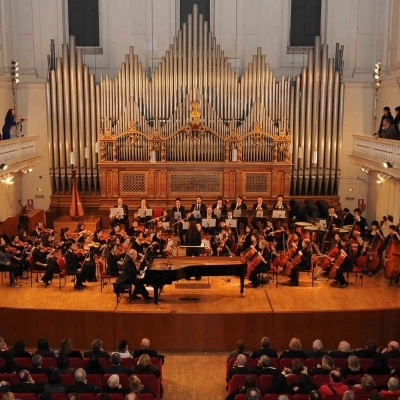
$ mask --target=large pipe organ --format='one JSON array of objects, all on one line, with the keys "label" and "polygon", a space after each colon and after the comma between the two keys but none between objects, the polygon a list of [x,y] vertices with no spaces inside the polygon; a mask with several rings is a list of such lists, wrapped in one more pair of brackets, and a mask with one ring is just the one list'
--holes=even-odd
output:
[{"label": "large pipe organ", "polygon": [[341,75],[343,50],[337,46],[335,58],[328,58],[328,45],[322,45],[317,36],[314,48],[309,50],[307,64],[298,76],[275,78],[260,47],[246,69],[239,71],[233,68],[195,5],[192,14],[173,40],[157,68],[150,70],[140,62],[132,46],[115,78],[101,75],[99,85],[83,61],[81,48],[76,48],[74,37],[62,46],[62,57],[55,57],[53,49],[50,59],[49,79],[46,85],[49,147],[53,193],[69,192],[71,174],[70,153],[74,151],[79,188],[85,193],[101,194],[100,202],[105,208],[114,201],[116,196],[124,196],[136,203],[143,196],[166,204],[176,196],[193,199],[197,194],[230,197],[236,195],[274,197],[278,194],[323,196],[336,194],[340,175],[344,86]]}]

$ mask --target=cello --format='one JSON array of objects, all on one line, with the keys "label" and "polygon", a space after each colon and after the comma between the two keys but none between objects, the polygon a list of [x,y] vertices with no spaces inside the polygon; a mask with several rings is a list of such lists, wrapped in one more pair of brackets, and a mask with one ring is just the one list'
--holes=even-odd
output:
[{"label": "cello", "polygon": [[393,232],[386,250],[386,258],[384,267],[385,277],[388,279],[392,280],[396,279],[400,272],[400,245],[397,241],[393,240]]},{"label": "cello", "polygon": [[329,277],[330,279],[334,279],[336,275],[337,271],[343,263],[347,256],[346,252],[345,252],[342,248],[333,261],[333,263],[329,271]]},{"label": "cello", "polygon": [[79,198],[76,181],[76,170],[72,170],[72,196],[70,210],[70,215],[73,221],[74,220],[83,220],[84,212],[82,205]]},{"label": "cello", "polygon": [[[290,263],[288,261],[286,267],[283,272],[283,276],[287,276],[288,277],[291,275],[293,268],[300,264],[302,260],[303,256],[299,254],[297,254]],[[306,246],[306,247],[301,249],[302,253],[303,252],[312,246],[314,247],[315,245],[315,243],[311,242],[311,243]]]},{"label": "cello", "polygon": [[322,260],[319,266],[320,266],[321,269],[325,270],[331,267],[332,259],[335,259],[340,250],[338,245],[336,244],[331,247]]}]

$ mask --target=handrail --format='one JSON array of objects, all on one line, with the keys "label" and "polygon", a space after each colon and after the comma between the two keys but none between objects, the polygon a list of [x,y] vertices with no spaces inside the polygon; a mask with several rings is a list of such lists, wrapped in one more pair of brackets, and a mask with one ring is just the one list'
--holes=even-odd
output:
[{"label": "handrail", "polygon": [[0,141],[0,163],[9,163],[18,162],[36,155],[38,155],[38,145],[37,145],[39,138],[38,134],[33,136],[28,136],[19,138]]}]

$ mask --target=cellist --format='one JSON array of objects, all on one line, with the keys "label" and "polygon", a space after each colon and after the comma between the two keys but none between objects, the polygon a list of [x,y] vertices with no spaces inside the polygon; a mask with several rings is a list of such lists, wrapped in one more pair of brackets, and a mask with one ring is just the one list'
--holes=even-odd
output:
[{"label": "cellist", "polygon": [[[351,245],[346,239],[342,238],[338,246],[339,246],[341,254],[344,256],[343,260],[340,265],[336,272],[334,280],[339,282],[339,287],[344,288],[349,285],[344,277],[344,273],[352,271],[353,267],[353,251]],[[334,269],[334,266],[330,267]]]},{"label": "cellist", "polygon": [[302,249],[298,251],[297,256],[301,257],[300,263],[293,267],[290,277],[289,284],[291,286],[298,286],[299,271],[308,270],[311,268],[312,249],[310,248],[311,242],[309,239],[304,239],[301,245]]},{"label": "cellist", "polygon": [[258,254],[262,261],[254,268],[254,270],[250,273],[249,280],[252,284],[253,288],[257,288],[259,284],[258,277],[260,273],[269,271],[271,268],[270,260],[271,258],[271,254],[269,244],[266,240],[259,240],[259,246],[260,250]]}]

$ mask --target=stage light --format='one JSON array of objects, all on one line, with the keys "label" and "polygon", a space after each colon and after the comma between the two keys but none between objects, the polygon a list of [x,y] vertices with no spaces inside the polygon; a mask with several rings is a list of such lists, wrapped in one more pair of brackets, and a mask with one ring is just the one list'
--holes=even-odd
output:
[{"label": "stage light", "polygon": [[0,166],[0,170],[6,170],[8,167],[9,166],[3,163],[1,163]]},{"label": "stage light", "polygon": [[19,75],[18,70],[19,72],[18,63],[19,62],[12,61],[11,63],[11,67],[10,71],[12,79],[12,83],[15,84],[19,83],[19,78],[18,80]]},{"label": "stage light", "polygon": [[384,168],[392,168],[392,164],[389,162],[384,162],[383,164]]}]

